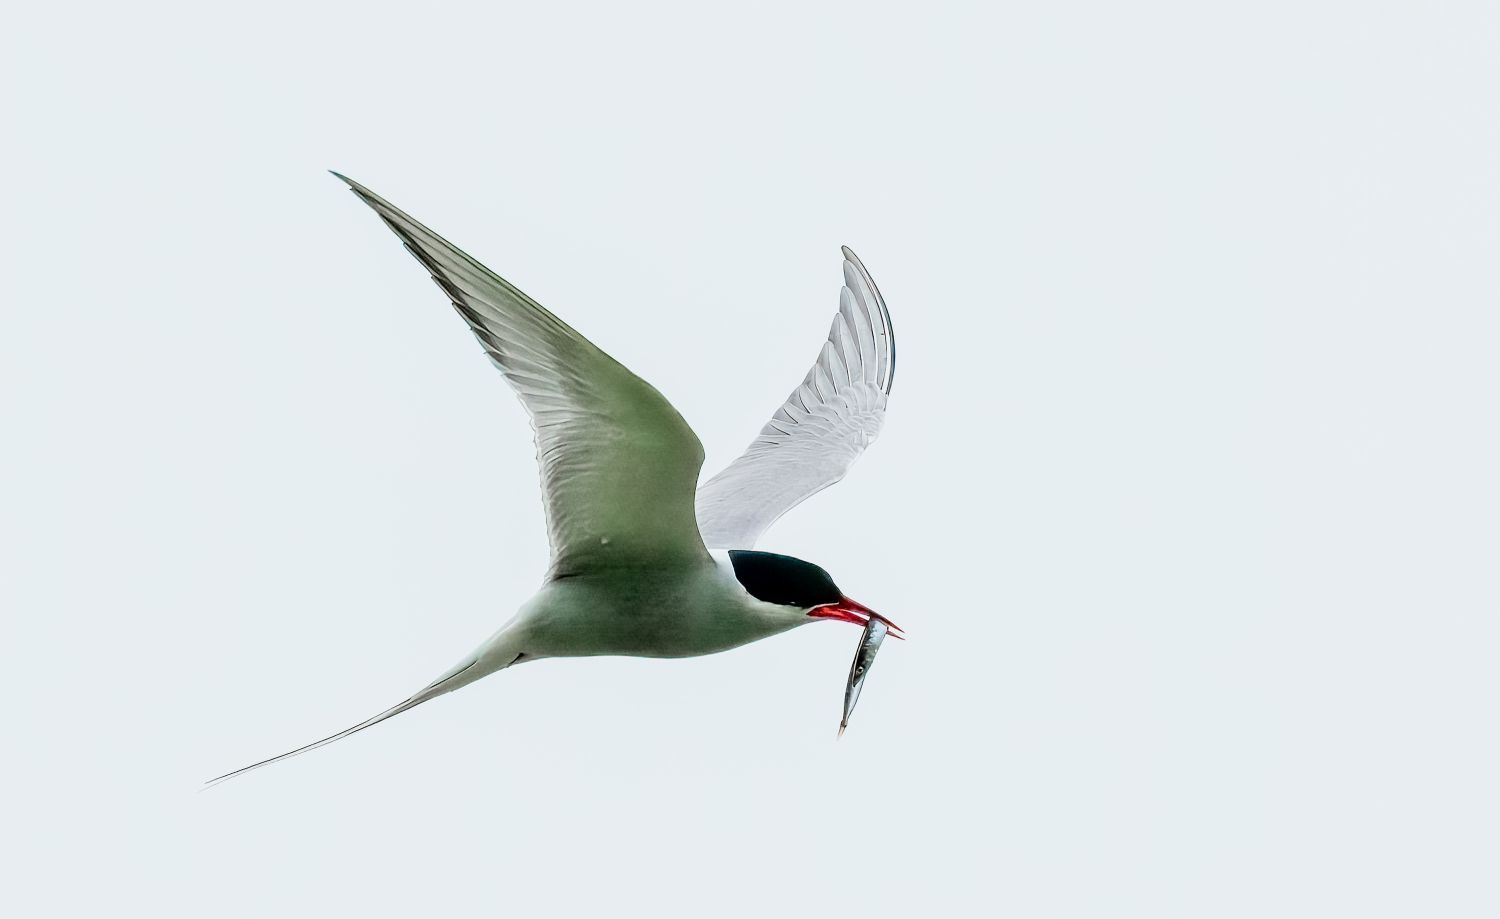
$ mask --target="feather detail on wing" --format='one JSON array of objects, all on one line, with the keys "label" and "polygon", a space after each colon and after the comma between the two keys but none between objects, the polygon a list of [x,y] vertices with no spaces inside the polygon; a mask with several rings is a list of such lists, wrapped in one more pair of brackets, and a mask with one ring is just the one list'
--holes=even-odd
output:
[{"label": "feather detail on wing", "polygon": [[392,229],[442,289],[521,400],[534,427],[552,555],[552,578],[629,565],[691,563],[708,561],[695,524],[693,492],[704,456],[694,432],[661,394],[525,294],[367,188],[338,175]]},{"label": "feather detail on wing", "polygon": [[893,378],[895,361],[894,334],[888,310],[873,280],[855,254],[845,246],[840,307],[816,362],[803,380],[741,456],[697,490],[697,514],[700,533],[709,548],[752,548],[770,524],[811,495],[839,481],[880,431]]}]

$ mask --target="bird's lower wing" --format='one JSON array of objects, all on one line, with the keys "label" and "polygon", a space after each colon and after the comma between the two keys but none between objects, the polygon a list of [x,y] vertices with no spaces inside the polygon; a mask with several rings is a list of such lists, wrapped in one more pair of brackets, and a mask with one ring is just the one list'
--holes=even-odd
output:
[{"label": "bird's lower wing", "polygon": [[560,577],[648,561],[655,564],[706,561],[707,556],[696,526],[692,495],[704,456],[700,442],[686,422],[660,393],[511,284],[365,187],[338,175],[383,219],[438,284],[523,402],[534,428],[553,558],[551,576]]}]

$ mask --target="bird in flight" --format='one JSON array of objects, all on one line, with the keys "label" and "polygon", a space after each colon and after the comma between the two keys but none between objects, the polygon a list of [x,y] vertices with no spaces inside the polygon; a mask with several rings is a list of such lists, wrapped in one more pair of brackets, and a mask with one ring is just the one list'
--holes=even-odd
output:
[{"label": "bird in flight", "polygon": [[[526,408],[534,430],[552,560],[542,588],[503,627],[435,681],[395,706],[330,737],[210,780],[209,785],[336,741],[508,667],[542,658],[611,655],[665,658],[699,656],[727,650],[821,619],[865,626],[865,638],[854,666],[861,680],[880,638],[901,631],[878,613],[846,596],[823,568],[801,559],[753,549],[763,532],[787,511],[842,477],[880,431],[894,374],[895,346],[889,311],[869,274],[850,248],[842,248],[844,285],[830,332],[812,368],[741,456],[698,488],[704,449],[689,425],[661,394],[524,293],[364,186],[334,173],[386,223],[442,289]],[[857,697],[856,672],[850,672],[851,692]]]}]

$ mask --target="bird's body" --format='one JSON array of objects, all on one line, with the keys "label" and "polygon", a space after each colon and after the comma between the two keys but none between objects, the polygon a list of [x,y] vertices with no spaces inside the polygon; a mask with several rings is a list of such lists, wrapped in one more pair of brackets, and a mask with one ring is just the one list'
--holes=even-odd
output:
[{"label": "bird's body", "polygon": [[215,779],[220,780],[334,741],[515,664],[544,658],[616,655],[655,658],[691,657],[725,651],[824,617],[863,625],[880,616],[842,594],[824,570],[806,561],[752,549],[762,532],[789,508],[840,478],[879,431],[894,369],[894,339],[884,303],[863,265],[845,248],[845,284],[830,335],[808,376],[735,463],[697,488],[704,452],[693,431],[663,396],[509,283],[364,187],[345,179],[427,268],[525,405],[535,432],[553,560],[542,587],[508,623],[438,679],[396,706],[331,737]]},{"label": "bird's body", "polygon": [[714,553],[718,556],[689,566],[622,568],[549,581],[485,647],[502,647],[532,658],[612,655],[665,658],[698,656],[728,650],[790,629],[807,621],[803,611],[754,599],[736,579],[726,553]]}]

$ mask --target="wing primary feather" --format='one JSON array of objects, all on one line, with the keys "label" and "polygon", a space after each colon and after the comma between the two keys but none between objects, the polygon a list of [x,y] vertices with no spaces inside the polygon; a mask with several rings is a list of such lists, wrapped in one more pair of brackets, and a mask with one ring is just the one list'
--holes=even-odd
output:
[{"label": "wing primary feather", "polygon": [[858,275],[871,292],[879,318],[880,326],[879,332],[884,345],[877,348],[877,354],[883,358],[878,381],[882,389],[888,394],[892,391],[896,360],[896,349],[893,325],[885,301],[872,277],[859,258],[847,245],[840,248],[845,258],[855,269]]},{"label": "wing primary feather", "polygon": [[697,531],[692,501],[704,452],[694,432],[661,394],[505,279],[365,187],[335,172],[396,236],[432,278],[519,397],[528,414],[536,440],[552,559],[550,577],[647,563],[701,565],[710,562]]},{"label": "wing primary feather", "polygon": [[895,360],[894,332],[886,304],[866,269],[850,248],[843,247],[843,284],[829,332],[812,367],[742,455],[698,489],[697,513],[700,530],[708,546],[716,548],[751,548],[775,520],[813,494],[842,479],[848,469],[879,433],[893,380]]}]

